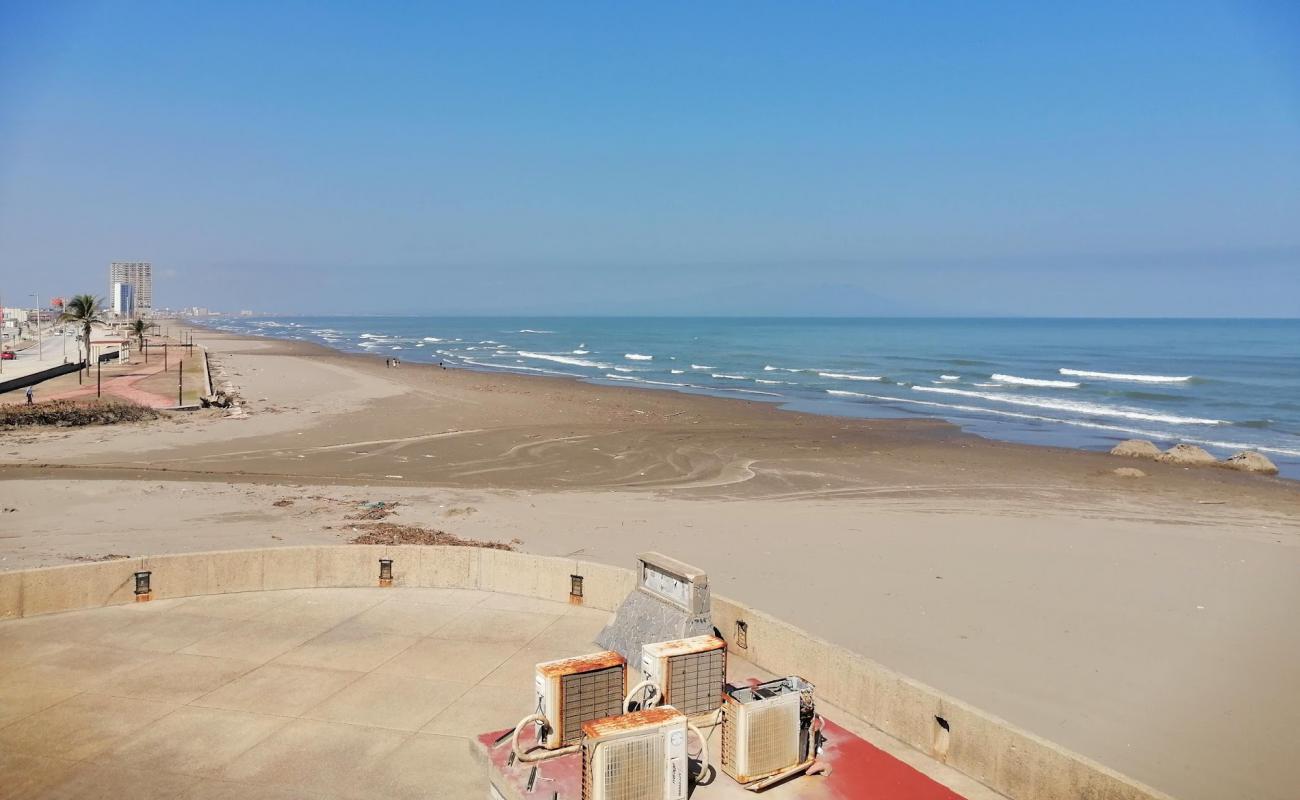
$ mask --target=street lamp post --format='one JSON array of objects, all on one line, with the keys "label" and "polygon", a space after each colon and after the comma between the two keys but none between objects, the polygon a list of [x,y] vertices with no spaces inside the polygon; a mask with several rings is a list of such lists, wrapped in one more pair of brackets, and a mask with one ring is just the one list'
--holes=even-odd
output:
[{"label": "street lamp post", "polygon": [[34,300],[35,304],[36,324],[36,328],[38,336],[38,360],[43,360],[43,340],[41,330],[41,320],[39,296],[35,293],[29,294]]}]

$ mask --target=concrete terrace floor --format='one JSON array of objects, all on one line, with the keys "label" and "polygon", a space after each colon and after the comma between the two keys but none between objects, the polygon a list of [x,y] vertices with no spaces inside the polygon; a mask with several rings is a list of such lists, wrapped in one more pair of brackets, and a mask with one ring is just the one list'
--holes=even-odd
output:
[{"label": "concrete terrace floor", "polygon": [[[240,798],[474,798],[487,796],[486,776],[469,751],[472,736],[512,725],[533,708],[532,671],[536,662],[598,650],[591,643],[609,613],[505,594],[455,589],[294,589],[290,590],[204,596],[34,617],[0,623],[0,798]],[[989,790],[828,706],[822,712],[876,745],[971,799],[997,797]],[[771,677],[732,654],[730,677]]]}]

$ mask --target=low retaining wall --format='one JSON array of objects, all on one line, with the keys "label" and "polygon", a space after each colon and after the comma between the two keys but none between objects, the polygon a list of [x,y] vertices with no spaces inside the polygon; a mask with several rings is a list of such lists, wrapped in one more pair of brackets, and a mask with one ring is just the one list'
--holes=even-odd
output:
[{"label": "low retaining wall", "polygon": [[[582,604],[612,612],[636,585],[633,571],[589,562],[470,547],[343,545],[168,555],[0,573],[0,620],[133,602],[136,570],[149,570],[153,599],[236,592],[302,588],[379,586],[379,559],[392,559],[393,586],[481,589],[560,601],[570,599],[571,576],[582,576]],[[1013,800],[1171,800],[1168,796],[859,655],[819,639],[794,626],[723,596],[712,596],[713,620],[731,647],[760,668],[778,674],[799,674],[815,683],[819,695],[888,734],[966,774]],[[744,623],[746,646],[736,642],[737,623]]]},{"label": "low retaining wall", "polygon": [[46,380],[77,371],[83,367],[82,361],[74,363],[63,364],[38,372],[0,382],[0,394],[38,384]]}]

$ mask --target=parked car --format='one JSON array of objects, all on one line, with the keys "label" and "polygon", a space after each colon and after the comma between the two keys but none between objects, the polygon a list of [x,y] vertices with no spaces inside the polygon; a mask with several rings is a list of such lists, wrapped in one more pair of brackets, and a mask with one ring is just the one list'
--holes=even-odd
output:
[{"label": "parked car", "polygon": [[6,350],[0,353],[0,359],[7,360],[16,360],[16,352]]}]

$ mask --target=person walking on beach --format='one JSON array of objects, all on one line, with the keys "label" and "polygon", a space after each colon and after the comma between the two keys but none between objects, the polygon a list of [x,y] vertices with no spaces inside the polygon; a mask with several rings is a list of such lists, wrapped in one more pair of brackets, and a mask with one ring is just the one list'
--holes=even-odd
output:
[{"label": "person walking on beach", "polygon": [[25,393],[26,399],[26,405],[33,405],[33,386],[28,386]]}]

